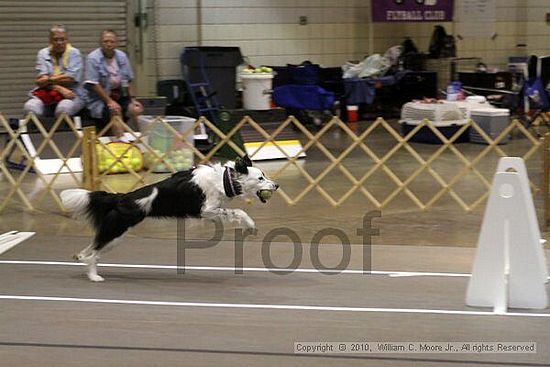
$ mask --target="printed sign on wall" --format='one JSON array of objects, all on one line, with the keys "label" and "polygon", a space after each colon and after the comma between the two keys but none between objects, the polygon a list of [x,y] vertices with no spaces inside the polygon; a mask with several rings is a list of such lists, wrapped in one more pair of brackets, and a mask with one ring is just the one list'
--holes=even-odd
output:
[{"label": "printed sign on wall", "polygon": [[453,17],[453,0],[372,0],[372,22],[443,22],[452,21]]},{"label": "printed sign on wall", "polygon": [[496,0],[460,0],[457,4],[457,34],[463,36],[486,37],[492,37],[495,33],[496,11]]}]

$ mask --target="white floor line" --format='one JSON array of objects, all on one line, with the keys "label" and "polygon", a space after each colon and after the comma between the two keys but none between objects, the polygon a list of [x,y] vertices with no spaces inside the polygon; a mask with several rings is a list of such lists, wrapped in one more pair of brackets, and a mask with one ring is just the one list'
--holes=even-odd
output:
[{"label": "white floor line", "polygon": [[33,301],[67,302],[84,303],[108,304],[131,305],[160,306],[185,307],[214,308],[251,309],[286,310],[303,311],[351,312],[380,313],[397,313],[420,314],[453,315],[478,316],[500,316],[523,317],[550,317],[550,314],[540,313],[522,313],[512,312],[498,315],[488,311],[471,311],[449,310],[427,309],[386,308],[352,307],[328,306],[294,305],[252,304],[228,303],[185,302],[154,301],[86,298],[62,297],[34,296],[7,295],[0,295],[0,300]]},{"label": "white floor line", "polygon": [[10,231],[0,235],[0,255],[22,242],[33,236],[34,236],[35,232],[28,232]]},{"label": "white floor line", "polygon": [[[211,266],[190,266],[180,267],[173,265],[158,265],[136,264],[108,263],[101,263],[97,266],[108,268],[128,268],[151,269],[177,270],[212,271],[230,271],[241,270],[244,272],[288,272],[288,269],[251,267],[243,267],[242,269],[233,267]],[[319,273],[326,272],[347,274],[370,275],[386,275],[392,277],[432,276],[433,277],[470,277],[472,274],[462,273],[430,272],[389,271],[372,271],[364,273],[363,270],[343,269],[345,270],[324,270],[300,268],[293,271],[297,273]],[[59,266],[84,266],[84,264],[76,262],[42,261],[12,260],[0,260],[0,265],[4,264],[19,265],[36,265]]]}]

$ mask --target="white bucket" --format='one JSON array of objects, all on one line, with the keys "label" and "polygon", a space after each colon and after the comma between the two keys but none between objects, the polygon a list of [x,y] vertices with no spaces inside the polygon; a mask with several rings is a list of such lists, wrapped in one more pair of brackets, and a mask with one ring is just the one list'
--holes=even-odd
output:
[{"label": "white bucket", "polygon": [[272,83],[273,75],[269,73],[260,73],[256,74],[240,74],[243,88],[243,105],[244,109],[253,110],[267,110],[271,108]]}]

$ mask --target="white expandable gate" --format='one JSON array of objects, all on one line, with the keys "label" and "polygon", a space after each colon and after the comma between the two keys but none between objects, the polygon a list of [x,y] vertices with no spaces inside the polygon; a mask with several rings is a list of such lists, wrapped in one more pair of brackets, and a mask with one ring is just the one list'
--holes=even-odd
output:
[{"label": "white expandable gate", "polygon": [[[79,157],[67,157],[68,159],[64,165],[63,160],[57,157],[44,159],[39,156],[34,142],[32,141],[30,133],[28,132],[27,125],[23,125],[23,120],[19,120],[19,124],[21,131],[20,137],[25,148],[30,156],[34,158],[34,169],[44,175],[56,174],[57,172],[64,173],[72,172],[77,173],[83,170],[81,158]],[[74,123],[78,134],[82,136],[82,124],[80,116],[74,116]],[[34,134],[39,136],[43,138],[40,134]]]}]

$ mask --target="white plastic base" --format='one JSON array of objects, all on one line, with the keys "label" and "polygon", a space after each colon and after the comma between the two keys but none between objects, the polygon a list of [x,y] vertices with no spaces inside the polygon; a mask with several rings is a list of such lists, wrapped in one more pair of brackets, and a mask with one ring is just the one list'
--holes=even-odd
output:
[{"label": "white plastic base", "polygon": [[26,232],[10,231],[0,235],[0,254],[2,254],[15,246],[20,243],[33,236],[36,232]]},{"label": "white plastic base", "polygon": [[301,144],[298,140],[284,140],[280,141],[276,141],[277,146],[270,142],[262,147],[263,142],[252,142],[244,143],[246,153],[250,156],[253,161],[277,159],[281,159],[289,157],[296,157],[301,158],[306,156],[306,152],[301,152],[303,148]]},{"label": "white plastic base", "polygon": [[548,301],[545,286],[548,275],[544,253],[541,244],[539,228],[523,159],[506,157],[500,160],[493,182],[480,233],[475,261],[466,296],[466,304],[470,306],[483,307],[492,307],[496,314],[506,313],[508,307],[532,309],[542,309],[547,307]]}]

